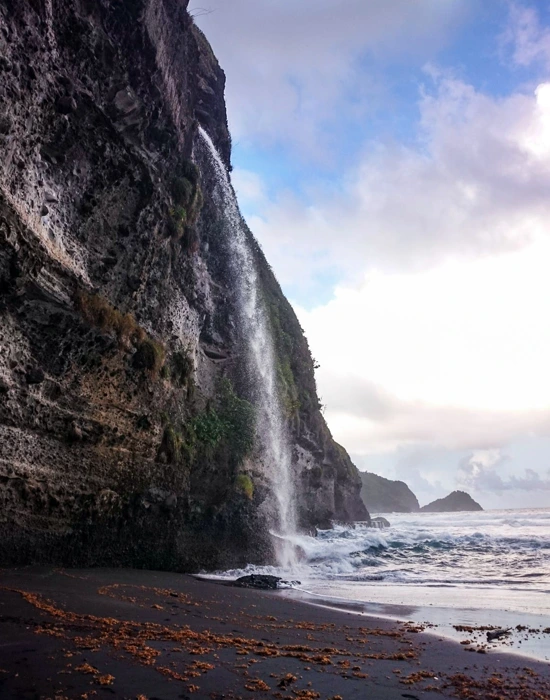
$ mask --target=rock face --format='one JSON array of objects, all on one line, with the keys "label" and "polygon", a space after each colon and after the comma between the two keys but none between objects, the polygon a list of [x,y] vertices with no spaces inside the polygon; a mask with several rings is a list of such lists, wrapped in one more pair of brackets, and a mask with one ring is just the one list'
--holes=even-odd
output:
[{"label": "rock face", "polygon": [[[253,399],[246,381],[235,311],[235,295],[225,258],[221,216],[210,195],[212,174],[192,162],[198,124],[206,128],[229,169],[230,143],[224,100],[224,76],[207,41],[189,17],[186,0],[5,0],[0,6],[0,447],[0,561],[7,563],[51,562],[86,565],[112,564],[188,570],[270,560],[273,554],[261,505],[268,497],[268,481],[254,461]],[[310,352],[298,322],[257,245],[254,252],[276,344],[280,386],[292,444],[300,523],[306,527],[336,519],[368,519],[359,495],[360,479],[345,450],[333,441],[319,409]]]},{"label": "rock face", "polygon": [[360,473],[362,483],[361,496],[369,512],[380,513],[401,512],[399,513],[415,512],[419,510],[419,504],[415,495],[404,482],[390,480],[372,473],[366,472]]},{"label": "rock face", "polygon": [[427,505],[420,508],[420,512],[448,512],[471,511],[481,511],[484,509],[475,501],[474,501],[468,493],[461,491],[455,491],[444,498],[436,500]]}]

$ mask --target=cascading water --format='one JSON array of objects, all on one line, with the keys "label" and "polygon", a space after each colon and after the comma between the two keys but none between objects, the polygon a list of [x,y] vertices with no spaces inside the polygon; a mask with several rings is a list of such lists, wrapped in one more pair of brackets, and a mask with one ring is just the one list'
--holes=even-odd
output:
[{"label": "cascading water", "polygon": [[296,562],[295,547],[287,538],[296,533],[296,514],[294,490],[291,468],[291,450],[278,392],[275,354],[272,334],[260,293],[257,268],[237,202],[226,168],[210,137],[203,128],[199,126],[199,133],[206,150],[206,154],[215,174],[214,198],[223,210],[225,220],[230,227],[229,246],[230,263],[237,286],[238,311],[241,328],[247,351],[248,369],[254,387],[257,416],[257,437],[267,477],[271,483],[274,499],[273,528],[277,537],[275,549],[281,566],[292,569]]}]

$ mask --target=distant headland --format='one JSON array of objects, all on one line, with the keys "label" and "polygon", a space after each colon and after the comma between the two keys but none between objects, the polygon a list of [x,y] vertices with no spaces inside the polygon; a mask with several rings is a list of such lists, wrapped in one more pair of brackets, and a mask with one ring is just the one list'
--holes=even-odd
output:
[{"label": "distant headland", "polygon": [[477,511],[484,510],[469,494],[463,491],[455,491],[443,498],[438,499],[420,508],[419,502],[416,496],[406,483],[389,479],[370,472],[361,472],[362,485],[361,496],[367,508],[370,513],[389,513],[440,512]]}]

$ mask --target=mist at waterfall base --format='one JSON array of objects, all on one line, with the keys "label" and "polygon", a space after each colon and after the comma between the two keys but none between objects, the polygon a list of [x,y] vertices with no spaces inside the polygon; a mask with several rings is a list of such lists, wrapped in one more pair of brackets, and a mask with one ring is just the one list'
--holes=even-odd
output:
[{"label": "mist at waterfall base", "polygon": [[[438,634],[456,635],[453,625],[494,625],[514,628],[520,624],[532,628],[550,628],[550,509],[532,509],[475,512],[445,513],[386,514],[392,526],[381,531],[360,525],[353,527],[337,526],[332,530],[319,531],[318,537],[292,536],[291,541],[302,548],[307,558],[290,569],[282,567],[248,567],[242,570],[218,572],[219,576],[231,578],[250,573],[270,573],[288,580],[300,580],[287,595],[304,597],[310,602],[399,619],[438,624]],[[512,648],[539,658],[550,658],[550,634],[546,633]]]}]

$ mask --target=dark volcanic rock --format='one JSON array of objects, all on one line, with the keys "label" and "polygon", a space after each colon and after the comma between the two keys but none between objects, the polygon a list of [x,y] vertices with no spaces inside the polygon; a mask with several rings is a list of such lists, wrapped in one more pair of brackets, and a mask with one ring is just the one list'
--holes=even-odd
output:
[{"label": "dark volcanic rock", "polygon": [[268,575],[253,574],[241,577],[235,580],[232,585],[239,587],[261,589],[269,589],[273,590],[277,589],[281,578],[279,577]]},{"label": "dark volcanic rock", "polygon": [[419,510],[419,504],[417,498],[407,485],[401,481],[393,481],[369,472],[360,472],[362,484],[361,497],[370,513],[411,512],[415,512]]},{"label": "dark volcanic rock", "polygon": [[[123,0],[99,2],[59,0],[52,5],[29,0],[5,0],[0,6],[0,373],[0,562],[48,562],[84,565],[114,565],[186,570],[242,565],[272,559],[273,549],[262,505],[270,498],[268,481],[256,452],[247,452],[245,466],[241,435],[251,395],[236,319],[236,293],[226,256],[228,228],[212,196],[213,175],[206,163],[195,162],[198,124],[208,131],[229,170],[230,144],[224,101],[225,77],[207,41],[187,13],[187,0]],[[359,497],[360,479],[346,452],[334,442],[321,415],[310,353],[298,321],[255,241],[250,237],[274,335],[286,416],[291,437],[300,526],[306,528],[330,521],[369,518]],[[240,429],[227,430],[227,416],[241,420]]]},{"label": "dark volcanic rock", "polygon": [[376,516],[378,517],[371,518],[371,527],[377,528],[378,529],[382,529],[387,528],[391,526],[391,523],[385,518],[380,516]]},{"label": "dark volcanic rock", "polygon": [[483,509],[478,503],[474,501],[468,493],[461,491],[455,491],[444,498],[435,500],[429,504],[420,508],[420,512],[448,512],[471,511],[482,511]]}]

